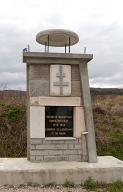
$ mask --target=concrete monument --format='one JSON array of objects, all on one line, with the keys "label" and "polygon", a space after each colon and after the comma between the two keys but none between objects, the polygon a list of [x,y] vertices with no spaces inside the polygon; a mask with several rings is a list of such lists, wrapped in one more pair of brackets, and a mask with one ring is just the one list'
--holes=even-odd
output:
[{"label": "concrete monument", "polygon": [[[96,151],[95,136],[92,111],[87,68],[87,64],[94,56],[90,54],[74,54],[70,53],[70,46],[73,45],[79,41],[78,35],[70,31],[64,30],[47,30],[37,34],[36,38],[37,42],[45,45],[45,52],[23,52],[23,61],[26,62],[27,70],[27,144],[28,142],[27,151],[27,158],[0,158],[0,185],[17,185],[30,183],[48,185],[49,183],[64,184],[67,179],[75,184],[82,184],[90,177],[100,183],[111,183],[119,180],[123,181],[123,161],[122,161],[110,156],[105,156],[97,157]],[[49,53],[49,46],[64,46],[65,50],[65,53]]]},{"label": "concrete monument", "polygon": [[[45,45],[45,52],[23,52],[23,61],[27,63],[27,101],[27,127],[28,155],[28,159],[32,161],[78,161],[97,162],[97,158],[95,140],[95,135],[94,128],[89,85],[87,67],[87,63],[92,60],[93,56],[92,54],[74,54],[70,53],[70,46],[75,44],[80,40],[76,33],[66,30],[47,30],[37,34],[36,39],[38,43]],[[49,53],[49,46],[65,47],[65,53]],[[66,52],[68,47],[68,53]]]}]

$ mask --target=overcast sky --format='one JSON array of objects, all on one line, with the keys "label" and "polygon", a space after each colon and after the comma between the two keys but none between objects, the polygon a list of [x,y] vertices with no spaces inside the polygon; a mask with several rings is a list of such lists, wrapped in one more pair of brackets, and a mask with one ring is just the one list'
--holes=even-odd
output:
[{"label": "overcast sky", "polygon": [[44,47],[39,44],[35,42],[35,37],[38,32],[43,30],[55,28],[72,30],[78,34],[80,39],[79,43],[71,48],[71,52],[83,53],[83,48],[87,46],[87,53],[94,53],[94,59],[88,64],[90,83],[91,87],[112,87],[123,88],[123,0],[0,0],[0,70],[0,86],[7,84],[8,89],[25,89],[25,80],[26,78],[25,63],[22,63],[22,49],[26,47],[29,43],[32,51],[44,51]]}]

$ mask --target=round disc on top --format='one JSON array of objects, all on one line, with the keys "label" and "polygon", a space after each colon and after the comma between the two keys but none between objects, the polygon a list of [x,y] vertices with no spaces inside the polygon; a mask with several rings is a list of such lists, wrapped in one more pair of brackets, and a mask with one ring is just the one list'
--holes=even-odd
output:
[{"label": "round disc on top", "polygon": [[43,31],[42,31],[37,34],[36,36],[36,40],[39,44],[48,45],[49,43],[49,46],[62,47],[70,45],[72,45],[76,44],[79,40],[79,38],[77,34],[71,31],[62,29],[51,29]]}]

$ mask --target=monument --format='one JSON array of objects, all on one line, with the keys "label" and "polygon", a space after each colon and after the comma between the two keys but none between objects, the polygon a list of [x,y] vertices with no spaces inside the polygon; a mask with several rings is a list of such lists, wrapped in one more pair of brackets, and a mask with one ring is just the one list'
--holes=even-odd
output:
[{"label": "monument", "polygon": [[[91,101],[88,76],[87,67],[87,63],[92,60],[93,56],[92,54],[75,54],[71,53],[71,46],[75,44],[80,40],[76,33],[66,30],[47,30],[37,34],[36,38],[37,42],[44,45],[45,51],[43,52],[31,52],[24,48],[23,56],[23,60],[26,64],[27,70],[27,121],[27,158],[0,158],[0,185],[26,185],[31,183],[31,186],[39,185],[48,186],[52,183],[63,185],[67,182],[79,185],[84,184],[90,177],[97,182],[106,184],[123,180],[123,161],[111,156],[97,156],[96,152],[95,135],[91,105]],[[64,53],[57,53],[49,52],[50,46],[64,47]]]},{"label": "monument", "polygon": [[[78,161],[97,162],[96,146],[95,141],[95,136],[91,103],[88,75],[87,68],[87,63],[92,60],[93,56],[92,54],[72,54],[70,48],[80,40],[77,34],[71,31],[65,30],[47,30],[38,33],[36,37],[37,42],[45,46],[45,52],[23,52],[23,61],[26,62],[27,70],[27,144],[27,156],[28,160],[35,161]],[[56,47],[64,47],[64,53],[57,53],[49,52],[49,48],[53,46]]]}]

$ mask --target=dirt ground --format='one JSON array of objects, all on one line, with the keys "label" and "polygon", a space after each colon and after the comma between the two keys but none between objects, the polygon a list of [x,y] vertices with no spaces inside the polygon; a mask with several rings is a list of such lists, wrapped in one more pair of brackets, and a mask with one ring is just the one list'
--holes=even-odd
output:
[{"label": "dirt ground", "polygon": [[41,187],[15,187],[1,186],[0,188],[0,192],[88,192],[84,189],[82,189],[82,187],[67,188],[61,187],[63,186],[49,187],[45,187],[47,188]]}]

